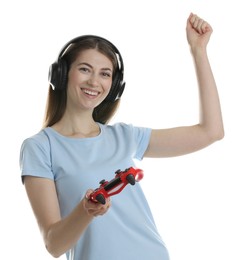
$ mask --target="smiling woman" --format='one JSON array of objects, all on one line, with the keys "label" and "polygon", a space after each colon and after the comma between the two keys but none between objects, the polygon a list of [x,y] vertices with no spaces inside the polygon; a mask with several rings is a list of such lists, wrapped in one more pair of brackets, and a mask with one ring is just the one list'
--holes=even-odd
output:
[{"label": "smiling woman", "polygon": [[68,102],[66,112],[67,112],[74,108],[72,103],[70,106],[70,102],[77,100],[76,104],[80,110],[80,104],[84,110],[91,110],[91,114],[94,108],[98,106],[105,99],[109,92],[112,84],[112,76],[113,66],[111,61],[104,55],[94,49],[90,49],[81,52],[71,66],[68,74],[67,99]]},{"label": "smiling woman", "polygon": [[[107,69],[112,75],[112,84],[111,89],[106,98],[100,105],[94,108],[93,113],[94,120],[101,123],[107,123],[111,118],[115,112],[119,104],[119,100],[125,87],[125,83],[123,81],[123,76],[124,70],[122,58],[117,48],[110,42],[103,38],[95,36],[87,35],[88,36],[83,36],[73,39],[66,44],[61,51],[56,62],[51,65],[49,71],[49,82],[50,80],[49,96],[47,104],[47,109],[44,127],[50,126],[57,122],[62,116],[65,110],[67,103],[66,97],[67,93],[66,91],[52,91],[53,89],[58,90],[65,90],[67,86],[69,69],[75,61],[79,69],[89,71],[92,67],[92,65],[87,66],[87,63],[84,59],[82,62],[86,63],[86,68],[81,68],[80,60],[76,58],[84,53],[83,50],[88,51],[95,51],[99,53],[99,56],[104,58],[105,62],[109,64],[107,68],[104,65],[100,66],[102,78],[107,79]],[[93,63],[97,63],[93,59]],[[109,77],[111,81],[111,77]]]},{"label": "smiling woman", "polygon": [[[125,86],[123,78],[123,62],[120,54],[116,47],[104,38],[90,35],[78,37],[66,44],[60,53],[56,62],[51,65],[49,74],[50,84],[45,121],[43,129],[35,135],[25,140],[22,145],[20,158],[22,178],[31,204],[41,230],[47,250],[56,258],[65,253],[68,260],[94,260],[101,259],[132,260],[136,259],[143,260],[169,260],[167,249],[159,233],[140,184],[125,189],[119,196],[114,196],[112,203],[108,197],[105,204],[90,201],[91,187],[95,187],[100,179],[112,179],[115,171],[136,167],[135,160],[141,160],[145,157],[159,158],[176,156],[191,153],[199,150],[223,138],[224,132],[219,99],[216,85],[207,54],[206,48],[212,32],[211,26],[195,14],[190,14],[187,20],[187,38],[195,64],[196,73],[198,80],[201,108],[201,116],[195,124],[188,126],[175,127],[170,129],[156,129],[134,126],[130,124],[120,123],[107,125],[116,110]],[[110,250],[104,250],[108,244]]]}]

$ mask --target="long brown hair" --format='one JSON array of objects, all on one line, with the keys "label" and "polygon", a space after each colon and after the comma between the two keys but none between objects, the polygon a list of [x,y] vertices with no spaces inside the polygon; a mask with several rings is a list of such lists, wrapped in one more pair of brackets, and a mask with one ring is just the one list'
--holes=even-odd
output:
[{"label": "long brown hair", "polygon": [[[70,67],[82,50],[83,51],[89,49],[96,49],[110,59],[113,65],[114,71],[113,76],[118,67],[118,63],[117,58],[115,54],[112,50],[109,44],[105,41],[103,41],[94,37],[89,37],[82,41],[78,42],[71,46],[68,50],[62,57],[66,62],[69,70]],[[50,84],[49,88],[44,119],[43,128],[54,125],[56,123],[63,117],[66,108],[67,98],[67,87],[63,90],[54,90]],[[121,99],[111,102],[105,99],[102,103],[95,108],[93,112],[93,119],[97,122],[104,124],[107,124],[114,115],[118,108]]]}]

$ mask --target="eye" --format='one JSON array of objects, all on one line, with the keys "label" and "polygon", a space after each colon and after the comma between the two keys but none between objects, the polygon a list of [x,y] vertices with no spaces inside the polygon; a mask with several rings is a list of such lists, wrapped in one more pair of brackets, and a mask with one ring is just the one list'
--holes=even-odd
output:
[{"label": "eye", "polygon": [[81,67],[80,66],[79,71],[85,72],[83,73],[87,73],[90,72],[89,68],[85,67]]},{"label": "eye", "polygon": [[103,77],[110,78],[112,76],[111,73],[107,72],[103,72],[101,73]]}]

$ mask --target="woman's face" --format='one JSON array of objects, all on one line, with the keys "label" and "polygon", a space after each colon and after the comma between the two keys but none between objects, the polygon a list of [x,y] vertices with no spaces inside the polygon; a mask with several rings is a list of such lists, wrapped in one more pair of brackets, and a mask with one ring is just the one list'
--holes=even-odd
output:
[{"label": "woman's face", "polygon": [[109,92],[111,87],[112,83],[113,66],[111,60],[105,56],[105,55],[94,49],[88,49],[83,51],[78,55],[76,59],[71,65],[68,75],[67,98],[67,105],[75,109],[92,110],[97,106],[105,99]]}]

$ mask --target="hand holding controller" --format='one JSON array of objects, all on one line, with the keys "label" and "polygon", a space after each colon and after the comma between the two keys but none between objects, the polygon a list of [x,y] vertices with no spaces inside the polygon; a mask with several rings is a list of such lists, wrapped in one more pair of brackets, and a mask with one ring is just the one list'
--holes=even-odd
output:
[{"label": "hand holding controller", "polygon": [[100,187],[94,190],[90,195],[89,199],[94,202],[104,204],[106,203],[106,198],[107,198],[116,194],[120,193],[125,187],[128,183],[132,185],[136,185],[134,184],[139,181],[143,178],[143,172],[141,169],[130,167],[123,171],[119,170],[118,170],[114,173],[116,174],[115,178],[108,182],[108,181],[104,180],[100,181]]}]

